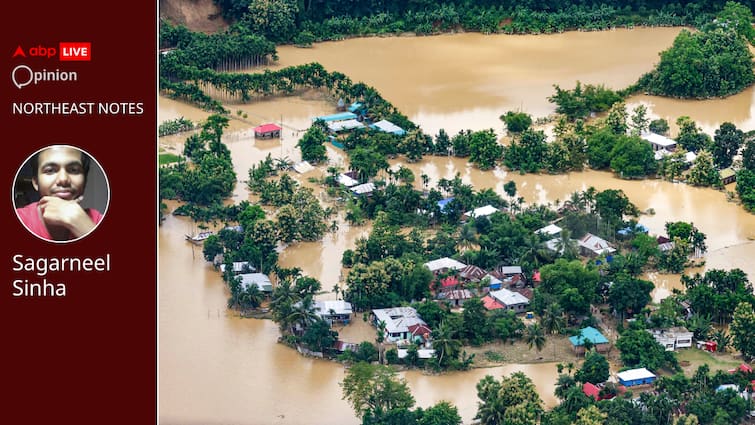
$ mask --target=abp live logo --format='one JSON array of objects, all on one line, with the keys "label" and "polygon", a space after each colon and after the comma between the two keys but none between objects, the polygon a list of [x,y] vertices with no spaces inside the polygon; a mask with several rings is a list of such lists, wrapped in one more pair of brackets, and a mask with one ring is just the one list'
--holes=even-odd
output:
[{"label": "abp live logo", "polygon": [[48,47],[40,45],[29,48],[25,51],[19,44],[12,57],[41,57],[49,59],[58,55],[59,61],[91,61],[91,42],[60,42],[58,48],[51,46]]},{"label": "abp live logo", "polygon": [[60,52],[59,61],[91,61],[91,42],[59,42]]}]

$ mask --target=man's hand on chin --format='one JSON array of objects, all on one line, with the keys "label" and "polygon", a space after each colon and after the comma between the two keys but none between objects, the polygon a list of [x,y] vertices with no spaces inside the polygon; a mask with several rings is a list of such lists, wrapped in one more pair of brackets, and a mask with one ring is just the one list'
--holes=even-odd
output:
[{"label": "man's hand on chin", "polygon": [[72,236],[77,238],[86,234],[94,228],[95,224],[78,202],[78,199],[68,200],[55,196],[46,196],[41,198],[38,204],[40,215],[47,226],[55,226],[67,228],[71,232]]}]

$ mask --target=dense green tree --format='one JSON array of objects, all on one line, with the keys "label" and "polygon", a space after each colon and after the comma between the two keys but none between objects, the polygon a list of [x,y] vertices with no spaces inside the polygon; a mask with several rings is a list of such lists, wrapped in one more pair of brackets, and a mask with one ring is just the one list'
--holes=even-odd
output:
[{"label": "dense green tree", "polygon": [[596,297],[596,289],[599,276],[598,271],[593,268],[585,267],[579,260],[568,261],[564,259],[558,259],[555,263],[544,266],[540,269],[542,282],[535,292],[536,298],[541,294],[549,294],[555,297],[559,304],[568,315],[584,315],[589,313],[590,305]]},{"label": "dense green tree", "polygon": [[715,25],[719,25],[725,27],[733,27],[737,34],[741,36],[751,44],[755,43],[755,30],[752,26],[753,16],[750,8],[741,3],[732,1],[727,1],[723,9],[717,15]]},{"label": "dense green tree", "polygon": [[688,174],[687,181],[691,184],[697,186],[716,186],[720,185],[720,175],[714,164],[713,156],[706,150],[702,150],[698,154]]},{"label": "dense green tree", "polygon": [[595,384],[605,382],[609,376],[609,366],[608,362],[604,356],[594,351],[588,351],[585,355],[585,359],[581,367],[575,374],[574,378],[578,381],[583,383],[588,382]]},{"label": "dense green tree", "polygon": [[653,282],[635,278],[625,274],[620,274],[614,278],[613,286],[612,284],[609,290],[608,301],[622,320],[625,316],[625,313],[636,314],[647,305],[651,298],[650,294],[654,288]]},{"label": "dense green tree", "polygon": [[528,129],[532,124],[532,119],[530,115],[526,113],[522,112],[509,111],[499,117],[505,124],[508,131],[512,133],[520,133]]},{"label": "dense green tree", "polygon": [[302,336],[302,342],[311,350],[320,352],[324,352],[332,348],[338,337],[338,333],[331,329],[330,325],[325,320],[320,319],[308,326]]},{"label": "dense green tree", "polygon": [[369,148],[359,148],[359,147],[351,151],[349,155],[350,169],[356,171],[360,181],[364,182],[377,175],[379,171],[383,170],[388,168],[388,163],[384,155]]},{"label": "dense green tree", "polygon": [[450,138],[444,129],[440,129],[438,133],[435,138],[434,151],[436,155],[449,155],[452,147]]},{"label": "dense green tree", "polygon": [[667,352],[663,346],[658,343],[650,333],[643,329],[628,329],[622,333],[616,343],[616,347],[621,351],[620,355],[623,365],[629,368],[644,367],[652,371],[656,371],[661,368],[665,367],[678,368],[678,364],[673,352]]},{"label": "dense green tree", "polygon": [[743,147],[742,152],[742,167],[747,170],[755,172],[755,138],[749,132]]},{"label": "dense green tree", "polygon": [[732,164],[733,158],[737,153],[744,140],[744,134],[741,130],[737,129],[735,125],[729,122],[723,122],[715,132],[714,138],[714,142],[712,146],[711,151],[715,165],[720,168],[724,168],[728,167]]},{"label": "dense green tree", "polygon": [[640,104],[633,109],[631,119],[631,134],[635,136],[639,136],[648,130],[650,120],[647,116],[647,108],[644,104]]},{"label": "dense green tree", "polygon": [[538,423],[539,417],[543,410],[543,404],[532,381],[524,373],[516,372],[509,377],[502,377],[500,382],[488,375],[477,383],[478,409],[475,418],[479,420],[482,425],[534,425]]},{"label": "dense green tree", "polygon": [[496,135],[492,129],[473,132],[470,137],[469,144],[469,149],[470,153],[469,160],[482,170],[487,170],[495,167],[496,163],[501,158],[503,150],[502,146],[498,144]]},{"label": "dense green tree", "polygon": [[326,132],[321,125],[315,125],[317,124],[311,126],[297,143],[297,147],[301,149],[302,160],[316,164],[327,160],[327,155],[325,145],[328,141],[328,137]]},{"label": "dense green tree", "polygon": [[741,353],[745,359],[750,359],[755,358],[755,332],[752,331],[755,329],[755,313],[753,310],[753,304],[746,302],[740,302],[737,306],[733,313],[733,318],[730,329],[733,339],[733,344]]},{"label": "dense green tree", "polygon": [[643,177],[656,172],[657,166],[652,148],[650,144],[637,137],[620,136],[610,153],[611,158],[610,163],[610,167],[623,178],[636,178]]},{"label": "dense green tree", "polygon": [[441,401],[426,409],[422,413],[421,418],[417,421],[417,425],[460,425],[463,423],[458,411],[457,407],[445,401]]},{"label": "dense green tree", "polygon": [[464,302],[464,310],[462,314],[463,320],[463,330],[465,338],[474,345],[480,345],[488,339],[488,332],[486,314],[486,310],[482,302],[479,298],[474,298]]},{"label": "dense green tree", "polygon": [[291,40],[296,33],[296,17],[299,12],[297,1],[289,0],[249,0],[248,12],[244,15],[244,23],[253,32],[263,34],[271,40],[284,41]]},{"label": "dense green tree", "polygon": [[649,130],[654,133],[661,135],[666,135],[669,130],[669,124],[667,120],[662,118],[653,120],[649,122]]},{"label": "dense green tree", "polygon": [[525,172],[536,172],[545,167],[545,161],[547,150],[546,135],[541,131],[537,131],[529,129],[522,132],[519,137],[513,140],[504,150],[504,163],[509,169],[516,170],[521,170]]},{"label": "dense green tree", "polygon": [[343,399],[349,403],[359,417],[378,412],[385,412],[395,409],[408,409],[413,407],[415,401],[405,381],[397,376],[397,374],[391,367],[377,364],[360,363],[353,364],[347,371],[346,375],[340,384],[343,392]]},{"label": "dense green tree", "polygon": [[591,168],[596,169],[604,169],[610,166],[612,157],[611,154],[619,139],[618,135],[608,128],[602,128],[587,137],[587,160]]},{"label": "dense green tree", "polygon": [[681,116],[676,121],[679,131],[678,135],[676,139],[680,146],[684,148],[685,150],[696,153],[705,148],[711,143],[710,137],[699,129],[696,124],[689,116]]},{"label": "dense green tree", "polygon": [[745,208],[751,212],[755,212],[755,170],[743,169],[737,172],[737,180],[736,191]]},{"label": "dense green tree", "polygon": [[641,83],[649,93],[669,96],[691,98],[704,98],[726,96],[739,92],[755,81],[755,75],[752,69],[752,54],[749,50],[746,42],[731,28],[718,27],[694,33],[683,29],[676,38],[671,48],[661,53],[661,59],[656,69],[641,79]]},{"label": "dense green tree", "polygon": [[628,129],[628,114],[626,108],[626,103],[622,101],[617,101],[611,106],[605,119],[606,127],[611,130],[613,134],[620,135],[625,135]]}]

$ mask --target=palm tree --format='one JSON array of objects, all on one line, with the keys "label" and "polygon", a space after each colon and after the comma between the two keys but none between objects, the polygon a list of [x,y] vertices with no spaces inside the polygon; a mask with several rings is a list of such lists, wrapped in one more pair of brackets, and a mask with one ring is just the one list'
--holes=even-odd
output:
[{"label": "palm tree", "polygon": [[432,343],[435,354],[438,359],[438,366],[440,367],[443,363],[444,356],[449,355],[454,356],[458,355],[458,350],[461,345],[461,343],[456,337],[452,328],[444,322],[442,321],[437,328],[437,329],[432,332]]},{"label": "palm tree", "polygon": [[530,349],[534,346],[539,353],[544,346],[546,341],[546,338],[542,328],[539,323],[535,323],[527,326],[525,330],[524,336],[524,340],[528,345]]},{"label": "palm tree", "polygon": [[468,223],[461,227],[459,235],[459,239],[458,246],[462,252],[468,250],[477,243],[477,237],[473,226]]},{"label": "palm tree", "polygon": [[563,229],[560,234],[555,246],[558,252],[563,258],[570,259],[576,259],[579,253],[579,249],[577,243],[571,237],[571,232],[567,229]]},{"label": "palm tree", "polygon": [[[544,310],[540,321],[546,334],[551,335],[561,332],[565,326],[565,321],[563,311],[557,303],[552,303]],[[556,358],[556,344],[554,340],[552,340],[553,346],[553,353],[554,361]]]}]

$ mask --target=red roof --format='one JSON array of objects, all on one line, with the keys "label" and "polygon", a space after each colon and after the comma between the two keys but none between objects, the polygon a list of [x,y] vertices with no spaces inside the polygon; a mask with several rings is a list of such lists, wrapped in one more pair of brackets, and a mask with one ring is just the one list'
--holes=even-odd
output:
[{"label": "red roof", "polygon": [[536,282],[541,282],[541,275],[539,271],[540,270],[537,270],[533,272],[533,281]]},{"label": "red roof", "polygon": [[487,310],[491,310],[500,309],[504,307],[499,303],[492,297],[488,295],[484,296],[482,300],[484,306]]},{"label": "red roof", "polygon": [[600,390],[597,386],[591,383],[587,382],[583,384],[582,390],[585,395],[593,397],[595,400],[599,400],[599,396]]},{"label": "red roof", "polygon": [[274,131],[279,131],[282,129],[278,125],[270,123],[266,124],[264,124],[254,128],[255,133],[266,133]]},{"label": "red roof", "polygon": [[428,326],[421,324],[416,324],[408,327],[408,329],[414,337],[415,336],[421,336],[425,337],[430,335],[432,331],[431,330]]},{"label": "red roof", "polygon": [[444,288],[447,287],[455,286],[459,284],[459,282],[457,278],[453,276],[449,276],[441,280],[441,283]]}]

